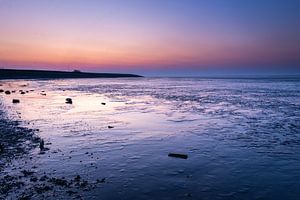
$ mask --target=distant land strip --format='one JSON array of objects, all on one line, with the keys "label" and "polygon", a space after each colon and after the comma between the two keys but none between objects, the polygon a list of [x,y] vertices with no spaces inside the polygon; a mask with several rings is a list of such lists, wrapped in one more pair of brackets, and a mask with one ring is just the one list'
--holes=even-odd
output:
[{"label": "distant land strip", "polygon": [[72,72],[62,71],[58,71],[38,70],[27,70],[7,69],[0,69],[0,79],[46,79],[67,78],[122,78],[137,77],[141,77],[143,76],[132,74],[112,73],[91,73],[83,72],[76,70]]}]

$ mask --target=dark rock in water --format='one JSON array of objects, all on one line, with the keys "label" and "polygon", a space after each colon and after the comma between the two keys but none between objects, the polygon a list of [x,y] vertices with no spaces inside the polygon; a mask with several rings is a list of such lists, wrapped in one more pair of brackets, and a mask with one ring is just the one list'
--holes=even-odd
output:
[{"label": "dark rock in water", "polygon": [[2,89],[0,89],[0,93],[3,93],[5,91]]},{"label": "dark rock in water", "polygon": [[83,181],[80,183],[80,187],[87,187],[88,186],[88,182],[87,181]]},{"label": "dark rock in water", "polygon": [[67,187],[69,185],[68,181],[63,179],[57,178],[52,178],[47,182],[50,182],[54,184],[59,186],[63,186]]},{"label": "dark rock in water", "polygon": [[31,180],[29,181],[33,182],[37,182],[39,180],[35,177],[33,177],[29,179]]},{"label": "dark rock in water", "polygon": [[15,93],[17,91],[13,90],[12,93]]},{"label": "dark rock in water", "polygon": [[40,150],[43,151],[45,149],[44,144],[44,140],[41,140],[39,146]]},{"label": "dark rock in water", "polygon": [[104,102],[100,103],[103,105],[106,105],[106,103]]},{"label": "dark rock in water", "polygon": [[112,126],[108,126],[109,129],[115,128]]},{"label": "dark rock in water", "polygon": [[78,182],[82,179],[81,178],[80,175],[78,175],[73,179]]},{"label": "dark rock in water", "polygon": [[188,158],[188,155],[184,154],[173,153],[169,153],[168,156],[171,157],[179,158],[186,159]]},{"label": "dark rock in water", "polygon": [[101,180],[97,179],[96,182],[99,183],[105,183],[105,180],[107,179],[103,178]]},{"label": "dark rock in water", "polygon": [[3,151],[4,153],[4,145],[2,144],[0,144],[0,155]]},{"label": "dark rock in water", "polygon": [[40,180],[41,181],[47,181],[45,180],[49,179],[49,177],[45,175],[41,177]]},{"label": "dark rock in water", "polygon": [[45,93],[41,93],[41,95],[46,96],[46,94]]},{"label": "dark rock in water", "polygon": [[20,94],[24,94],[26,93],[22,91]]},{"label": "dark rock in water", "polygon": [[12,93],[9,91],[5,91],[5,95],[6,93],[8,95]]},{"label": "dark rock in water", "polygon": [[69,190],[65,192],[67,193],[67,194],[71,196],[71,195],[75,194],[79,193],[78,192],[70,190]]},{"label": "dark rock in water", "polygon": [[12,103],[20,103],[20,100],[18,99],[14,99],[13,98]]},{"label": "dark rock in water", "polygon": [[72,99],[70,98],[66,98],[66,103],[68,104],[72,104]]},{"label": "dark rock in water", "polygon": [[52,186],[44,185],[38,186],[40,185],[36,186],[34,187],[36,188],[34,188],[37,193],[40,194],[44,193],[45,192],[53,190],[53,187]]},{"label": "dark rock in water", "polygon": [[24,171],[20,171],[23,173],[25,177],[33,175],[35,172],[26,170],[22,170]]}]

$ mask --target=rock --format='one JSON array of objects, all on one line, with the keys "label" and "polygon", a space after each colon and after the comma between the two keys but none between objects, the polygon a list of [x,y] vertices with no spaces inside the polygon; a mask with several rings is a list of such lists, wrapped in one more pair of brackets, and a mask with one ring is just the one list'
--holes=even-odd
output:
[{"label": "rock", "polygon": [[112,126],[108,126],[109,129],[115,128]]},{"label": "rock", "polygon": [[23,173],[25,177],[33,175],[35,172],[26,170],[22,170],[24,171],[20,171]]},{"label": "rock", "polygon": [[106,105],[106,103],[104,102],[100,103],[103,105]]},{"label": "rock", "polygon": [[0,154],[4,152],[4,145],[2,144],[0,144]]},{"label": "rock", "polygon": [[187,193],[186,195],[185,193],[185,196],[190,197],[192,197],[192,194],[191,193]]},{"label": "rock", "polygon": [[47,191],[51,191],[53,188],[53,187],[46,185],[42,185],[40,186],[39,184],[38,186],[34,186],[36,187],[34,188],[37,193],[40,194],[41,194]]},{"label": "rock", "polygon": [[13,99],[12,102],[12,103],[16,104],[14,103],[20,103],[20,100],[18,99]]},{"label": "rock", "polygon": [[75,194],[79,193],[78,192],[70,190],[69,190],[65,192],[67,193],[67,194],[71,196],[71,195]]},{"label": "rock", "polygon": [[46,94],[45,93],[41,93],[41,95],[46,96]]},{"label": "rock", "polygon": [[72,104],[72,99],[70,98],[66,98],[66,104]]},{"label": "rock", "polygon": [[8,95],[12,93],[9,91],[5,91],[5,95],[6,93]]},{"label": "rock", "polygon": [[2,89],[0,89],[0,93],[3,93],[5,91]]},{"label": "rock", "polygon": [[22,94],[22,95],[26,93],[22,91],[22,92],[19,93]]},{"label": "rock", "polygon": [[88,182],[87,181],[83,181],[80,183],[80,187],[87,187],[88,186]]},{"label": "rock", "polygon": [[81,179],[80,175],[78,175],[73,179],[77,182],[79,182]]},{"label": "rock", "polygon": [[96,182],[99,183],[105,183],[105,180],[107,179],[103,178],[101,180],[97,179]]},{"label": "rock", "polygon": [[188,158],[188,155],[184,154],[174,153],[169,153],[168,156],[171,157],[179,158],[186,159]]},{"label": "rock", "polygon": [[41,140],[40,143],[39,147],[42,152],[45,148],[44,145],[44,140]]},{"label": "rock", "polygon": [[49,177],[45,175],[41,177],[40,180],[41,181],[47,181],[45,180],[49,179]]},{"label": "rock", "polygon": [[33,177],[29,179],[31,180],[29,181],[33,182],[37,182],[39,180],[35,177]]},{"label": "rock", "polygon": [[58,178],[52,178],[47,182],[50,182],[56,185],[61,186],[65,186],[65,187],[69,186],[69,185],[68,181],[61,178],[62,179]]}]

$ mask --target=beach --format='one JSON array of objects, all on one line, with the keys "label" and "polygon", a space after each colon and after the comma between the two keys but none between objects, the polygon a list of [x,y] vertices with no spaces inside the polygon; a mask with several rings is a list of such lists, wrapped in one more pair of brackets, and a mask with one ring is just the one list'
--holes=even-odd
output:
[{"label": "beach", "polygon": [[1,80],[0,111],[1,144],[4,148],[1,152],[1,198],[12,199],[170,199],[296,199],[300,197],[300,161],[299,157],[300,149],[300,83],[299,79],[240,79],[162,78],[131,78],[105,79],[61,79]]}]

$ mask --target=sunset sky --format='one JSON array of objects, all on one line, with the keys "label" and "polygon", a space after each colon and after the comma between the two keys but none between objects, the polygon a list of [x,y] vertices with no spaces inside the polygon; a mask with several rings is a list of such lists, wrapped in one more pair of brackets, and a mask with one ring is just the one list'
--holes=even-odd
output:
[{"label": "sunset sky", "polygon": [[259,68],[300,69],[300,0],[155,0],[0,0],[0,68],[15,68],[69,70],[78,69],[83,71],[106,72],[129,72],[147,74],[195,72],[208,69],[254,69]]}]

